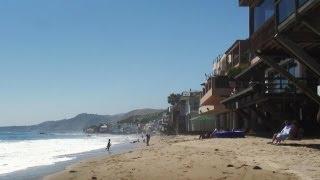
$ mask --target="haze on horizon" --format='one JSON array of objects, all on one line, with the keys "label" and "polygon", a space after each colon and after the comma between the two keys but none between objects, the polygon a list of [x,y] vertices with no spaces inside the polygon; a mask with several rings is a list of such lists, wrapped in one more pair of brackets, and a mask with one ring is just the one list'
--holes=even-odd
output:
[{"label": "haze on horizon", "polygon": [[114,114],[128,111],[138,108],[167,108],[167,94],[190,89],[199,90],[205,74],[211,72],[212,60],[232,44],[234,40],[247,38],[247,9],[238,7],[238,1],[233,0],[223,1],[201,0],[160,0],[156,1],[144,0],[96,0],[92,1],[82,0],[61,0],[51,1],[33,0],[25,1],[21,0],[13,1],[5,0],[0,2],[0,20],[1,24],[0,33],[0,98],[2,102],[0,106],[0,126],[17,125],[28,125],[50,120],[57,120],[72,117],[80,113],[107,114]]}]

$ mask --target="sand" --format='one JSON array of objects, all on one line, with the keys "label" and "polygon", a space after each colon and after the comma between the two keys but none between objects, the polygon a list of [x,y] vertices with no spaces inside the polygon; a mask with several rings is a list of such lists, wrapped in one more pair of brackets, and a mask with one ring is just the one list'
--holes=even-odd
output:
[{"label": "sand", "polygon": [[267,179],[271,180],[276,179],[320,179],[320,140],[313,139],[300,141],[287,141],[282,145],[279,146],[268,144],[269,139],[250,137],[238,139],[214,139],[198,140],[196,136],[158,136],[151,138],[151,145],[147,147],[143,144],[135,150],[122,154],[114,155],[107,157],[99,157],[78,163],[69,167],[64,171],[45,177],[46,180],[99,179],[192,179],[200,180],[203,179],[255,179],[263,180]]}]

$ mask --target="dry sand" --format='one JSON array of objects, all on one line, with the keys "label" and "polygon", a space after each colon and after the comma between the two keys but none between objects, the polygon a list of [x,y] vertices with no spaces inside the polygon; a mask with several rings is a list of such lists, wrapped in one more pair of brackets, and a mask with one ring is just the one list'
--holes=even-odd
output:
[{"label": "dry sand", "polygon": [[69,167],[65,171],[45,177],[46,180],[99,179],[194,179],[198,180],[203,179],[257,179],[261,180],[268,179],[320,179],[320,140],[287,141],[282,145],[279,146],[268,144],[269,139],[250,137],[239,139],[214,139],[198,140],[196,136],[159,136],[151,138],[151,147],[140,146],[137,150],[122,154],[105,157],[100,157],[88,160]]}]

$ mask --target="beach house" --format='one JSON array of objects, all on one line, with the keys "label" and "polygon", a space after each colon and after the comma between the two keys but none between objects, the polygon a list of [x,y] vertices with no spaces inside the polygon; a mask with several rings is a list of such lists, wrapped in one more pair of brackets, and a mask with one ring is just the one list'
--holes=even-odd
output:
[{"label": "beach house", "polygon": [[180,109],[179,113],[180,125],[180,131],[191,132],[192,130],[192,123],[191,119],[196,116],[198,115],[199,108],[200,104],[200,92],[198,91],[190,91],[192,90],[183,92],[182,93],[179,104]]},{"label": "beach house", "polygon": [[191,127],[192,127],[191,122],[192,117],[197,116],[200,104],[200,92],[198,91],[193,91],[189,90],[178,94],[174,94],[175,98],[175,102],[168,108],[168,112],[166,116],[162,119],[166,119],[165,129],[168,131],[172,131],[174,133],[187,133],[193,131]]},{"label": "beach house", "polygon": [[317,115],[319,111],[320,98],[317,94],[317,86],[319,85],[320,71],[320,4],[320,0],[239,0],[239,5],[243,7],[248,7],[249,11],[249,20],[250,66],[246,68],[234,77],[237,82],[239,82],[246,87],[220,102],[237,115],[237,124],[234,128],[250,129],[259,132],[271,132],[278,129],[284,120],[296,120],[311,132],[315,132],[320,127],[316,125]]},{"label": "beach house", "polygon": [[250,53],[248,52],[249,46],[249,40],[236,40],[227,50],[224,54],[217,57],[213,64],[213,72],[209,75],[207,75],[206,80],[202,85],[203,86],[201,94],[199,113],[202,115],[191,120],[199,123],[198,129],[202,131],[208,131],[216,128],[221,129],[232,129],[235,122],[234,120],[236,117],[235,113],[231,110],[226,108],[224,104],[220,102],[231,95],[229,94],[235,93],[236,88],[240,88],[242,84],[238,84],[234,80],[234,76],[244,69],[249,65],[249,57]]}]

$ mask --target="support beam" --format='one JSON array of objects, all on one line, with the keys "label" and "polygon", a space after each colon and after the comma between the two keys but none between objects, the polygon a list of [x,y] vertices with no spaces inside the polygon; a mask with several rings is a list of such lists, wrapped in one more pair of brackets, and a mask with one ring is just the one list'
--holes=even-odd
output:
[{"label": "support beam", "polygon": [[317,122],[320,123],[320,106],[319,109],[317,116]]},{"label": "support beam", "polygon": [[257,110],[258,109],[252,106],[248,107],[257,114],[257,116],[264,120],[268,120],[266,116],[264,114]]},{"label": "support beam", "polygon": [[282,35],[277,34],[275,37],[275,40],[285,48],[288,52],[296,57],[299,62],[306,66],[312,71],[319,77],[320,77],[320,64],[312,57],[307,53],[300,47],[295,43]]},{"label": "support beam", "polygon": [[258,55],[263,61],[264,62],[277,71],[282,75],[285,77],[290,81],[304,93],[310,98],[320,105],[320,98],[316,93],[311,90],[298,80],[292,75],[279,65],[273,61],[273,59],[268,56],[263,55],[259,54],[261,55]]},{"label": "support beam", "polygon": [[250,120],[251,118],[251,116],[242,109],[237,109],[236,112],[237,112],[246,119]]},{"label": "support beam", "polygon": [[306,20],[302,20],[301,23],[309,29],[316,34],[320,36],[320,30],[316,28],[311,25],[310,26],[310,22],[309,24]]},{"label": "support beam", "polygon": [[263,120],[263,124],[265,125],[270,129],[272,129],[272,126],[269,119],[265,116],[262,112],[258,111],[256,107],[250,106],[249,108],[260,118]]}]

